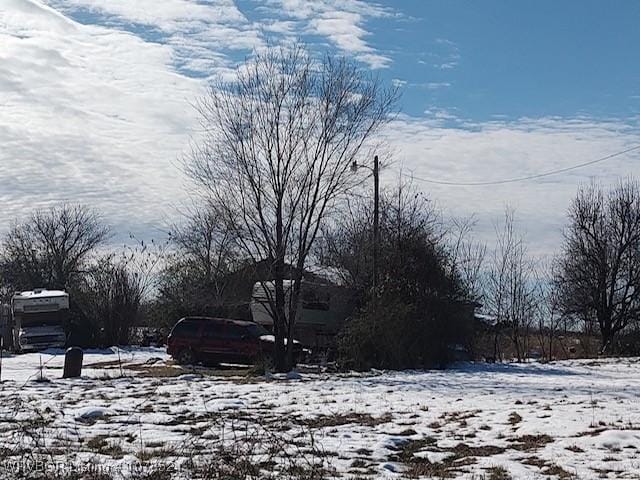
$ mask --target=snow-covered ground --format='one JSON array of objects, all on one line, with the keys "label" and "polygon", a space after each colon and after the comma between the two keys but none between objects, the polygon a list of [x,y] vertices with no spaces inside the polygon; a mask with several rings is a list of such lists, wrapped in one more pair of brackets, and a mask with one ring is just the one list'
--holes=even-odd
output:
[{"label": "snow-covered ground", "polygon": [[[58,349],[51,349],[38,353],[29,353],[18,355],[3,353],[2,368],[0,380],[21,383],[39,379],[41,375],[46,378],[53,379],[62,377],[64,362],[64,350]],[[88,378],[114,376],[120,376],[120,366],[143,364],[150,359],[160,359],[164,361],[168,358],[164,348],[121,348],[113,347],[105,350],[85,350],[83,356],[83,377]]]},{"label": "snow-covered ground", "polygon": [[[518,365],[462,364],[444,371],[378,372],[358,374],[301,373],[297,375],[250,378],[223,371],[184,371],[172,365],[161,348],[121,350],[119,363],[117,350],[86,352],[84,378],[62,380],[63,354],[43,353],[45,383],[39,381],[40,354],[29,354],[3,358],[0,397],[0,455],[3,459],[0,478],[15,478],[15,469],[29,470],[34,450],[45,454],[44,468],[104,468],[112,478],[135,477],[140,464],[172,466],[166,478],[205,478],[204,470],[193,470],[192,461],[214,451],[220,457],[220,445],[226,445],[235,455],[255,459],[269,450],[280,459],[285,452],[322,463],[324,477],[399,478],[533,479],[538,478],[640,478],[640,359],[609,359]],[[240,440],[253,445],[251,452],[237,446]],[[271,464],[265,461],[261,467],[268,470]]]}]

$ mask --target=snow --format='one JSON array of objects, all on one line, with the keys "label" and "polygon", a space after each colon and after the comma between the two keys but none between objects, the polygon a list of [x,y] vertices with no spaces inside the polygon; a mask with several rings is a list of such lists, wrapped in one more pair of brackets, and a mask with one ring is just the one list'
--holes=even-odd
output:
[{"label": "snow", "polygon": [[111,413],[109,409],[103,407],[89,406],[71,412],[71,416],[77,421],[85,422],[89,422],[105,416]]},{"label": "snow", "polygon": [[[258,338],[263,341],[268,342],[275,343],[275,337],[276,336],[268,334],[270,335],[262,335]],[[294,344],[300,344],[300,342],[294,339],[294,341],[293,339]],[[284,344],[286,345],[288,340],[286,337],[284,340]]]},{"label": "snow", "polygon": [[18,293],[14,295],[14,299],[27,298],[35,299],[38,298],[66,297],[68,297],[68,293],[64,291],[60,290],[55,290],[38,289],[30,291],[23,291]]},{"label": "snow", "polygon": [[[23,383],[40,377],[41,364],[43,377],[50,379],[61,378],[64,364],[65,351],[61,349],[48,349],[48,350],[17,355],[3,352],[2,367],[0,374],[0,380]],[[146,362],[154,358],[167,358],[165,348],[148,348],[144,349],[111,347],[107,349],[90,349],[84,351],[83,362],[83,376],[89,378],[112,376],[116,373],[114,369],[92,368],[91,365],[106,362],[118,362],[118,352],[124,369],[128,366]]]},{"label": "snow", "polygon": [[[561,474],[583,479],[640,477],[640,359],[606,359],[520,364],[458,364],[447,370],[333,374],[308,372],[303,365],[298,373],[252,378],[224,370],[184,369],[173,365],[162,348],[120,349],[114,349],[85,351],[83,378],[62,380],[63,351],[50,351],[42,354],[46,383],[31,381],[39,375],[40,354],[4,357],[0,390],[0,430],[4,434],[2,447],[12,450],[24,439],[22,422],[44,417],[48,446],[64,441],[66,451],[74,452],[74,460],[121,467],[136,462],[141,450],[172,449],[172,463],[187,459],[186,446],[200,439],[207,443],[221,437],[222,430],[246,422],[259,421],[261,425],[277,425],[297,439],[303,438],[301,424],[312,430],[314,443],[320,445],[338,474],[374,478],[402,478],[412,462],[446,466],[462,459],[452,476],[461,479],[483,478],[490,467],[504,467],[513,478],[559,478]],[[119,454],[88,448],[101,438],[122,450]],[[352,466],[357,459],[363,468]]]}]

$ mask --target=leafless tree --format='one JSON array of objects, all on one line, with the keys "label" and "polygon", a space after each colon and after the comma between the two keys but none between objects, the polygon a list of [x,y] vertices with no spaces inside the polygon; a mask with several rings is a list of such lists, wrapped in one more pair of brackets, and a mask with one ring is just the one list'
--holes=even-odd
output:
[{"label": "leafless tree", "polygon": [[[445,238],[447,233],[442,220],[442,214],[426,196],[416,190],[415,185],[401,179],[396,188],[382,189],[380,196],[380,255],[382,260],[380,267],[380,288],[387,282],[393,283],[402,281],[395,268],[402,268],[403,253],[399,245],[400,239],[416,237],[429,237],[423,242],[435,247],[442,256],[448,273],[452,273],[452,265],[449,261],[449,256],[445,255],[446,246]],[[369,293],[373,285],[373,237],[372,226],[373,208],[370,196],[357,196],[348,200],[346,207],[333,217],[331,224],[325,226],[316,253],[323,267],[332,269],[341,282],[364,295]]]},{"label": "leafless tree", "polygon": [[[319,264],[325,269],[329,269],[340,284],[354,289],[362,294],[371,288],[373,275],[372,267],[373,247],[373,209],[369,198],[361,196],[355,196],[346,201],[344,206],[337,215],[333,216],[331,223],[324,226],[322,232],[321,239],[316,246],[315,255]],[[385,205],[385,191],[382,192],[381,204]],[[380,209],[384,212],[385,208]]]},{"label": "leafless tree", "polygon": [[187,262],[199,271],[199,278],[203,279],[208,286],[213,288],[213,294],[217,297],[222,296],[225,287],[224,280],[238,262],[238,253],[235,247],[235,239],[233,231],[228,228],[222,213],[212,202],[208,201],[199,205],[195,205],[186,211],[184,224],[175,224],[171,233],[171,240],[177,249],[176,255],[180,257],[182,262]]},{"label": "leafless tree", "polygon": [[[515,226],[514,211],[506,207],[503,224],[496,226],[497,244],[493,254],[492,264],[487,278],[486,295],[486,301],[489,312],[496,317],[497,327],[504,327],[509,331],[518,362],[526,358],[528,346],[528,334],[534,318],[535,302],[536,297],[535,270],[533,262],[529,259],[524,239],[516,231]],[[494,350],[498,348],[498,334],[496,334]],[[499,356],[496,350],[495,357]]]},{"label": "leafless tree", "polygon": [[601,335],[601,352],[609,352],[616,335],[638,319],[640,312],[640,183],[630,178],[605,192],[601,186],[594,184],[580,188],[569,210],[570,224],[565,233],[565,242],[558,280],[562,290],[562,302],[565,313],[579,317],[588,324],[592,322],[597,324]]},{"label": "leafless tree", "polygon": [[82,269],[90,254],[109,238],[109,229],[102,221],[98,213],[82,205],[63,205],[46,210],[38,210],[32,213],[28,220],[13,225],[4,240],[2,252],[5,278],[17,288],[47,287],[52,288],[68,288]]},{"label": "leafless tree", "polygon": [[220,314],[224,309],[224,304],[230,295],[229,289],[231,275],[240,264],[239,254],[234,235],[221,213],[212,202],[206,200],[194,204],[183,211],[183,221],[171,227],[169,249],[164,258],[164,263],[158,279],[158,299],[157,319],[160,323],[175,322],[175,318],[189,314]]},{"label": "leafless tree", "polygon": [[469,296],[476,301],[481,301],[483,296],[483,287],[482,283],[483,267],[485,263],[487,246],[484,243],[474,240],[472,236],[473,229],[475,225],[475,220],[473,216],[468,218],[458,219],[453,220],[450,234],[451,254],[451,270],[459,275],[468,292]]},{"label": "leafless tree", "polygon": [[[268,307],[274,321],[276,369],[284,371],[291,365],[292,341],[285,353],[285,339],[292,339],[302,276],[307,258],[323,222],[339,200],[359,180],[350,170],[351,164],[368,152],[373,136],[387,120],[397,97],[396,91],[384,88],[378,78],[364,72],[348,60],[328,57],[316,62],[301,45],[286,49],[270,49],[258,54],[237,70],[232,81],[218,80],[197,104],[205,135],[186,160],[187,172],[196,182],[205,187],[221,209],[225,222],[231,225],[239,245],[255,262],[266,260],[271,266],[275,295],[269,295]],[[287,265],[293,266],[289,301],[286,301],[285,280]]]},{"label": "leafless tree", "polygon": [[92,344],[98,344],[106,346],[128,344],[129,340],[131,327],[138,322],[145,291],[145,278],[137,273],[128,262],[126,256],[119,256],[115,254],[107,254],[96,261],[83,276],[81,286],[75,291],[76,301],[81,308],[86,321],[90,323],[91,329],[87,333],[90,337],[83,340]]},{"label": "leafless tree", "polygon": [[555,281],[558,263],[555,259],[539,264],[535,278],[535,284],[536,306],[535,313],[537,320],[537,337],[543,359],[553,360],[556,352],[564,346],[559,341],[559,337],[566,332],[568,324],[568,318],[562,313],[560,298],[560,291]]},{"label": "leafless tree", "polygon": [[455,264],[448,229],[440,211],[425,195],[417,191],[411,183],[401,181],[395,189],[383,189],[380,200],[380,257],[379,280],[375,297],[370,295],[372,284],[372,264],[371,203],[368,199],[352,202],[350,209],[337,218],[332,227],[324,230],[320,255],[322,263],[340,273],[345,284],[356,292],[358,302],[361,306],[338,337],[339,363],[346,368],[422,368],[426,366],[445,365],[451,358],[451,345],[469,345],[473,326],[473,307],[467,286]]}]

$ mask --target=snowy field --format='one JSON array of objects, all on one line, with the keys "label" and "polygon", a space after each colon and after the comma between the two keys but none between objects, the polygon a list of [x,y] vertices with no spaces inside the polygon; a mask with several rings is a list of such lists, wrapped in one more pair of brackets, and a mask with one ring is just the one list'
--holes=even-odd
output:
[{"label": "snowy field", "polygon": [[[302,370],[299,374],[250,378],[240,370],[186,371],[172,364],[162,349],[121,350],[119,363],[117,350],[85,353],[83,379],[61,380],[63,357],[59,352],[5,357],[3,361],[0,409],[0,478],[131,478],[220,478],[218,468],[234,472],[229,478],[265,478],[274,470],[280,478],[369,478],[560,479],[640,478],[640,359],[608,359],[520,365],[463,364],[445,371],[412,372],[341,375]],[[45,381],[40,381],[40,359]]]}]

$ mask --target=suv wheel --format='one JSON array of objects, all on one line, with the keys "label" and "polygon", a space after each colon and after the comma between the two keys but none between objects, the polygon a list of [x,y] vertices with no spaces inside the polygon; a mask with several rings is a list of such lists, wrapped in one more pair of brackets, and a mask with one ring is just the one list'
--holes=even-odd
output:
[{"label": "suv wheel", "polygon": [[176,358],[177,362],[180,364],[193,364],[196,362],[196,358],[194,353],[192,350],[188,349],[184,349],[179,352]]}]

